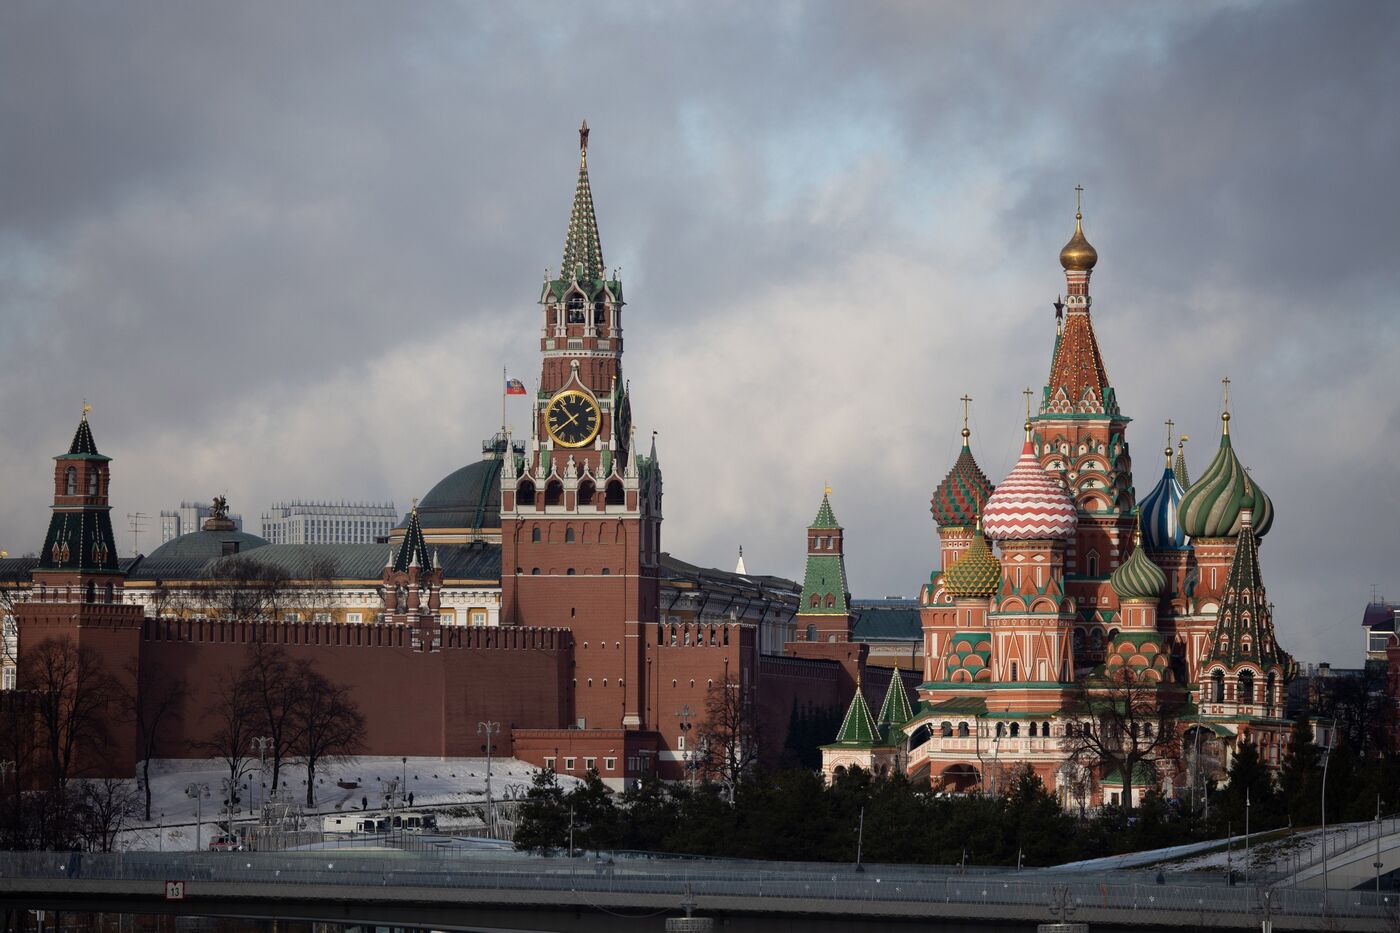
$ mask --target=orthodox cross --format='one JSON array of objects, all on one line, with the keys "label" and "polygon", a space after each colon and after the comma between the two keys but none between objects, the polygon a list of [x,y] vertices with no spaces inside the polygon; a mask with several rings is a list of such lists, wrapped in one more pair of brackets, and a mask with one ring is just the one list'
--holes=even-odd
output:
[{"label": "orthodox cross", "polygon": [[1229,409],[1229,385],[1231,381],[1228,376],[1222,379],[1224,398],[1224,409],[1227,413]]},{"label": "orthodox cross", "polygon": [[1031,402],[1032,390],[1029,386],[1021,391],[1025,398],[1026,412],[1027,421],[1029,421],[1031,417]]},{"label": "orthodox cross", "polygon": [[964,411],[963,416],[964,423],[963,427],[965,432],[967,431],[969,419],[969,406],[972,398],[966,394],[959,399],[963,404]]},{"label": "orthodox cross", "polygon": [[1078,217],[1082,212],[1082,193],[1084,189],[1082,185],[1076,185],[1075,189],[1076,193],[1076,213]]},{"label": "orthodox cross", "polygon": [[1174,421],[1171,419],[1167,419],[1165,423],[1167,430],[1167,448],[1170,449],[1172,440],[1172,433],[1174,426]]}]

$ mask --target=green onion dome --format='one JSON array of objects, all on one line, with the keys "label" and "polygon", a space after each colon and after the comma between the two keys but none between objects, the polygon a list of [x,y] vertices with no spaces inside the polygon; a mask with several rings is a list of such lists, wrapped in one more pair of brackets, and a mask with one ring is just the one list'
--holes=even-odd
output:
[{"label": "green onion dome", "polygon": [[964,552],[943,575],[944,588],[955,598],[989,598],[996,593],[1001,579],[1001,564],[993,554],[979,526],[975,531],[968,547]]},{"label": "green onion dome", "polygon": [[1142,546],[1142,536],[1140,531],[1134,536],[1134,548],[1130,556],[1111,575],[1110,584],[1121,601],[1133,600],[1154,601],[1158,600],[1167,583],[1165,573],[1148,558],[1145,550]]},{"label": "green onion dome", "polygon": [[1178,517],[1184,532],[1193,538],[1225,538],[1238,536],[1241,528],[1241,514],[1246,496],[1252,486],[1253,497],[1253,523],[1255,536],[1262,537],[1270,529],[1273,518],[1273,507],[1270,499],[1246,471],[1233,449],[1229,432],[1229,411],[1222,415],[1222,435],[1219,449],[1210,464],[1185,493],[1178,507]]},{"label": "green onion dome", "polygon": [[962,449],[951,470],[933,492],[930,510],[939,527],[971,527],[981,504],[986,502],[993,492],[994,488],[971,454],[968,439],[971,433],[964,425]]}]

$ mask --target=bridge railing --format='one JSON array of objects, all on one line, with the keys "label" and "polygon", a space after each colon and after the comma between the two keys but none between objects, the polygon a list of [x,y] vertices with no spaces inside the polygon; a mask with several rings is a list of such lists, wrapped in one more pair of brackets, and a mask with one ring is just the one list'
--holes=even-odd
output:
[{"label": "bridge railing", "polygon": [[1324,859],[1336,859],[1343,853],[1369,842],[1373,842],[1377,837],[1400,833],[1400,816],[1393,816],[1379,821],[1373,820],[1363,823],[1345,824],[1328,830],[1317,837],[1317,843],[1305,852],[1296,851],[1270,876],[1275,879],[1291,877],[1314,866],[1321,865]]},{"label": "bridge railing", "polygon": [[293,853],[138,853],[98,854],[0,852],[0,878],[10,890],[24,890],[23,880],[167,882],[354,886],[370,899],[374,888],[417,887],[487,891],[588,892],[676,897],[685,895],[835,902],[868,901],[956,905],[1016,906],[1047,916],[1051,904],[1066,902],[1078,908],[1131,912],[1138,922],[1181,922],[1217,914],[1384,919],[1399,917],[1396,894],[1257,886],[1149,883],[1100,877],[1037,877],[1035,873],[963,874],[954,869],[872,865],[857,873],[848,865],[786,865],[767,870],[745,862],[709,861],[705,862],[531,858],[507,855],[486,859],[433,850],[396,854],[325,850]]}]

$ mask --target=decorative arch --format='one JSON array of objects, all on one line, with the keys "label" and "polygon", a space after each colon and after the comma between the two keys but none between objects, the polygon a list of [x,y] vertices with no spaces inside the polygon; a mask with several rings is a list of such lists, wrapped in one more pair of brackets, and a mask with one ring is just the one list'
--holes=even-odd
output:
[{"label": "decorative arch", "polygon": [[556,478],[551,478],[547,483],[545,489],[544,503],[546,507],[555,506],[562,504],[564,491],[562,481]]},{"label": "decorative arch", "polygon": [[524,479],[517,486],[517,496],[516,494],[517,507],[525,507],[534,508],[536,504],[536,488],[534,482],[528,479]]},{"label": "decorative arch", "polygon": [[617,479],[612,479],[607,484],[605,488],[605,504],[611,506],[620,506],[625,505],[626,501],[625,492],[622,482]]}]

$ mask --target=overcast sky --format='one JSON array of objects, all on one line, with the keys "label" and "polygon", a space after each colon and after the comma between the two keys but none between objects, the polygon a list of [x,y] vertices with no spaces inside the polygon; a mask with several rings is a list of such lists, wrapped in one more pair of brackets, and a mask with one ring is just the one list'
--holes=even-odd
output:
[{"label": "overcast sky", "polygon": [[[664,547],[688,561],[731,568],[741,543],[751,572],[800,574],[805,528],[830,482],[856,596],[916,595],[936,560],[928,497],[958,451],[961,394],[973,396],[973,452],[995,482],[1018,455],[1023,387],[1045,383],[1054,334],[1052,300],[1065,288],[1056,253],[1072,231],[1075,184],[1084,184],[1085,231],[1101,255],[1092,285],[1095,325],[1132,442],[1140,495],[1159,479],[1165,418],[1189,434],[1188,461],[1198,475],[1218,443],[1221,376],[1231,376],[1235,447],[1278,509],[1262,558],[1282,643],[1301,660],[1358,664],[1370,584],[1400,598],[1400,362],[1400,182],[1400,3],[931,4],[927,3],[395,4],[335,3],[4,3],[0,18],[0,547],[21,555],[41,546],[55,454],[66,449],[86,396],[98,446],[113,458],[113,508],[123,554],[133,546],[124,516],[224,493],[256,533],[260,511],[287,498],[409,501],[473,458],[499,421],[501,367],[532,385],[538,373],[539,279],[559,263],[577,166],[577,123],[589,120],[591,177],[607,265],[620,266],[627,293],[625,362],[641,437],[656,429],[666,482]],[[527,428],[525,406],[512,401],[511,423]]]}]

